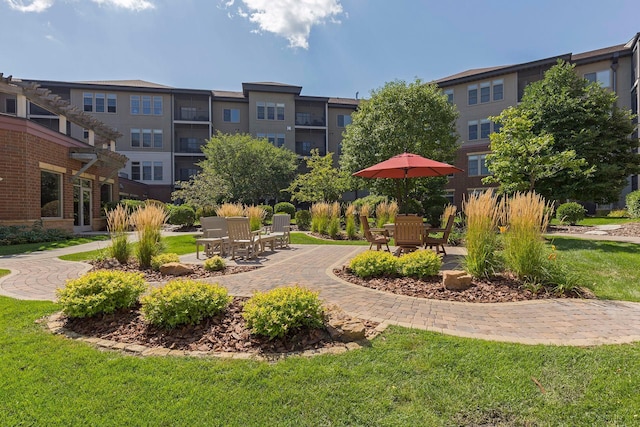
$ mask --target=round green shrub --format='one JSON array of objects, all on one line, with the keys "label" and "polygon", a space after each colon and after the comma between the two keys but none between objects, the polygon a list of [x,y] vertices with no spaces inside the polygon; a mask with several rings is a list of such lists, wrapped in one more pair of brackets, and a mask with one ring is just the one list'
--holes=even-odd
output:
[{"label": "round green shrub", "polygon": [[196,212],[191,206],[185,205],[172,205],[169,209],[168,223],[174,225],[180,225],[190,227],[195,223],[196,216]]},{"label": "round green shrub", "polygon": [[562,223],[574,225],[579,221],[585,218],[586,211],[583,206],[575,202],[569,202],[560,205],[556,211],[556,218]]},{"label": "round green shrub", "polygon": [[318,328],[323,325],[323,309],[317,293],[298,286],[276,288],[267,292],[256,292],[253,297],[245,302],[243,310],[243,316],[252,332],[258,335],[266,336],[270,339],[283,337],[289,332],[301,327]]},{"label": "round green shrub", "polygon": [[355,256],[350,262],[349,267],[357,276],[364,278],[373,277],[377,277],[385,275],[392,275],[397,274],[398,268],[398,259],[389,252],[368,250]]},{"label": "round green shrub", "polygon": [[425,277],[437,275],[441,267],[442,263],[440,256],[434,252],[429,250],[418,250],[411,253],[403,255],[398,259],[398,269],[401,275],[404,276],[413,277],[421,279]]},{"label": "round green shrub", "polygon": [[310,229],[311,221],[311,215],[309,211],[307,210],[300,210],[295,213],[295,217],[296,223],[298,230],[305,231],[309,230]]},{"label": "round green shrub", "polygon": [[215,206],[203,206],[205,207],[200,207],[196,209],[196,218],[209,217],[213,216],[217,216],[215,211],[217,207]]},{"label": "round green shrub", "polygon": [[288,202],[280,202],[275,205],[274,209],[274,213],[285,213],[291,215],[289,216],[294,216],[296,212],[295,206],[292,204]]},{"label": "round green shrub", "polygon": [[156,271],[159,271],[161,266],[168,263],[175,262],[180,262],[179,255],[175,253],[166,253],[153,256],[151,260],[151,268]]},{"label": "round green shrub", "polygon": [[139,296],[148,288],[142,273],[137,273],[103,270],[88,273],[77,279],[68,281],[65,287],[56,291],[58,299],[64,313],[70,317],[89,317],[97,314],[112,313],[117,309],[131,307],[137,302]]},{"label": "round green shrub", "polygon": [[626,195],[626,207],[629,215],[633,218],[640,218],[640,190],[636,190]]},{"label": "round green shrub", "polygon": [[210,271],[219,271],[223,270],[226,266],[226,264],[225,260],[218,255],[214,255],[216,256],[209,258],[204,261],[203,266],[205,270]]},{"label": "round green shrub", "polygon": [[209,284],[192,280],[176,279],[169,282],[162,287],[153,289],[150,294],[141,298],[141,310],[146,321],[151,324],[170,329],[179,325],[190,324],[196,324],[206,317],[211,317],[223,311],[232,300],[226,289],[216,284]]},{"label": "round green shrub", "polygon": [[266,215],[264,219],[266,221],[271,221],[274,213],[274,209],[272,206],[268,205],[259,205],[258,207],[263,209],[266,213]]},{"label": "round green shrub", "polygon": [[144,206],[145,202],[140,200],[128,199],[124,199],[120,200],[120,202],[127,210],[130,214],[131,213]]}]

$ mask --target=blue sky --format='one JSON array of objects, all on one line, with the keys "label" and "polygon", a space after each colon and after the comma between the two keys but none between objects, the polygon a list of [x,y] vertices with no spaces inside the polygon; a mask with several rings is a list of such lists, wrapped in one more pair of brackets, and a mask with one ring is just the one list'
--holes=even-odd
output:
[{"label": "blue sky", "polygon": [[403,0],[0,0],[0,72],[24,78],[71,81],[141,79],[176,87],[240,91],[242,82],[273,81],[303,86],[303,95],[347,97],[367,97],[370,91],[396,79],[411,81],[416,77],[429,81],[474,68],[525,62],[566,53],[578,53],[627,42],[640,28],[638,0],[537,0],[451,1]]}]

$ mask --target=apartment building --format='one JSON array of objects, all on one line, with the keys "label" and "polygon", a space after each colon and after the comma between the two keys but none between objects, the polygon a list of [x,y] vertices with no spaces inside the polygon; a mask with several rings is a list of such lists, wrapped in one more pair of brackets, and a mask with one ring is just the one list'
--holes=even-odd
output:
[{"label": "apartment building", "polygon": [[[485,161],[486,156],[489,152],[489,135],[499,130],[496,124],[489,121],[489,116],[497,116],[507,107],[517,105],[523,96],[525,87],[531,83],[542,79],[546,71],[557,63],[558,58],[575,65],[575,70],[578,74],[615,92],[618,96],[618,105],[623,108],[631,109],[635,115],[640,109],[640,101],[638,97],[638,88],[640,80],[640,32],[627,43],[577,54],[570,53],[519,64],[468,70],[436,81],[452,103],[456,104],[460,114],[456,128],[462,143],[454,164],[466,172],[452,176],[447,187],[447,197],[459,207],[466,194],[486,190],[487,186],[482,184],[481,179],[489,174]],[[624,207],[624,196],[629,192],[638,189],[638,176],[632,176],[616,207]],[[632,138],[638,138],[637,128]],[[615,206],[600,206],[600,208],[612,208]]]},{"label": "apartment building", "polygon": [[[128,159],[115,151],[115,140],[121,136],[118,132],[75,107],[50,91],[35,84],[16,81],[0,73],[0,225],[23,225],[30,226],[40,222],[44,228],[54,228],[77,232],[103,229],[107,223],[100,205],[117,198],[120,185],[118,174]],[[74,128],[84,129],[87,134],[83,140],[73,137],[70,132]]]},{"label": "apartment building", "polygon": [[[45,88],[120,132],[122,136],[116,139],[116,150],[130,159],[120,172],[123,183],[132,182],[121,189],[121,196],[169,201],[176,181],[185,181],[199,171],[198,162],[204,159],[201,148],[212,135],[219,131],[225,133],[247,133],[258,138],[265,138],[273,145],[291,150],[302,159],[310,155],[312,149],[318,149],[322,155],[334,152],[336,165],[345,126],[351,123],[351,113],[357,108],[358,100],[300,95],[303,87],[270,82],[256,83],[242,83],[242,92],[174,88],[139,80],[122,81],[63,82],[59,81],[37,81]],[[56,130],[59,125],[55,117],[29,104],[27,114],[29,118]],[[87,141],[89,135],[87,130],[73,125],[70,130],[72,137]]]}]

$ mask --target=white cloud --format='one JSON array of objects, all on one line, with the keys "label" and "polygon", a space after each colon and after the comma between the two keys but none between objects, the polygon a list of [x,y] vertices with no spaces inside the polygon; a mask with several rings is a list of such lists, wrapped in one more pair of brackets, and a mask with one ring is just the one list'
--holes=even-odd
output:
[{"label": "white cloud", "polygon": [[91,0],[100,5],[107,5],[130,10],[135,11],[140,11],[148,9],[154,9],[155,5],[151,2],[146,0]]},{"label": "white cloud", "polygon": [[23,12],[35,12],[37,13],[42,12],[49,8],[53,5],[53,0],[34,0],[30,1],[18,0],[5,0],[9,5],[12,9],[17,10]]},{"label": "white cloud", "polygon": [[[258,26],[258,31],[267,31],[288,39],[290,47],[308,49],[308,39],[311,29],[314,25],[323,24],[328,20],[333,23],[340,23],[336,18],[344,12],[339,0],[238,0],[243,3],[246,9],[238,8],[238,15],[247,18]],[[224,5],[228,8],[234,5],[235,0],[227,0]]]}]

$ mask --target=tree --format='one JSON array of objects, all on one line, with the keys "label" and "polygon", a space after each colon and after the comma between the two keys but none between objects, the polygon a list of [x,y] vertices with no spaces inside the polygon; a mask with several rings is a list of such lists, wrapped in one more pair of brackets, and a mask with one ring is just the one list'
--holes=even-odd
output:
[{"label": "tree", "polygon": [[635,153],[639,142],[629,137],[633,131],[632,113],[616,106],[617,95],[596,83],[591,83],[576,74],[573,66],[561,61],[546,72],[543,80],[533,83],[527,87],[521,103],[516,109],[521,115],[531,119],[533,135],[540,136],[546,134],[554,136],[550,151],[557,154],[574,149],[577,159],[584,159],[583,172],[593,169],[593,173],[575,175],[571,169],[563,170],[553,176],[541,178],[536,184],[536,190],[547,197],[561,200],[570,199],[607,203],[617,201],[621,191],[626,185],[628,176],[640,173],[640,157]]},{"label": "tree", "polygon": [[532,133],[533,122],[516,108],[510,107],[502,112],[501,116],[489,118],[494,122],[502,124],[501,131],[490,135],[492,153],[487,155],[486,159],[488,168],[493,174],[483,179],[483,184],[500,183],[500,192],[510,194],[520,191],[531,191],[535,189],[538,181],[545,179],[551,179],[566,171],[571,176],[575,178],[587,176],[593,172],[592,168],[586,168],[586,160],[577,158],[575,150],[553,151],[554,137],[544,132],[537,136]]},{"label": "tree", "polygon": [[[358,110],[352,114],[352,122],[346,129],[342,143],[341,167],[347,172],[352,173],[404,152],[410,152],[443,162],[452,162],[459,144],[455,126],[458,113],[455,107],[447,102],[447,98],[435,84],[426,84],[417,78],[413,83],[407,84],[403,81],[388,82],[381,89],[372,91],[370,99],[361,102]],[[401,208],[415,202],[408,202],[409,198],[420,200],[429,195],[423,190],[430,177],[404,180],[378,179],[367,180],[363,186],[368,187],[376,193],[399,198]],[[407,203],[400,199],[407,199]]]},{"label": "tree", "polygon": [[219,177],[207,171],[203,171],[193,176],[189,181],[182,181],[176,182],[177,189],[171,195],[172,201],[181,201],[197,208],[216,205],[223,200],[227,199],[230,195],[227,184]]},{"label": "tree", "polygon": [[333,153],[329,153],[325,156],[320,156],[318,149],[313,149],[310,157],[306,160],[306,164],[309,171],[303,174],[299,174],[293,181],[288,190],[292,195],[292,200],[297,200],[303,202],[315,202],[324,201],[331,202],[339,200],[344,192],[347,190],[347,177],[345,173],[333,166]]},{"label": "tree", "polygon": [[297,156],[292,152],[283,148],[278,148],[269,143],[266,139],[258,140],[246,134],[224,134],[218,131],[202,149],[206,158],[198,164],[202,169],[202,173],[196,176],[186,188],[190,193],[181,192],[185,199],[203,197],[197,195],[203,191],[198,186],[203,185],[222,201],[235,201],[254,204],[263,199],[276,198],[280,195],[281,190],[287,188],[295,176],[297,169]]}]

